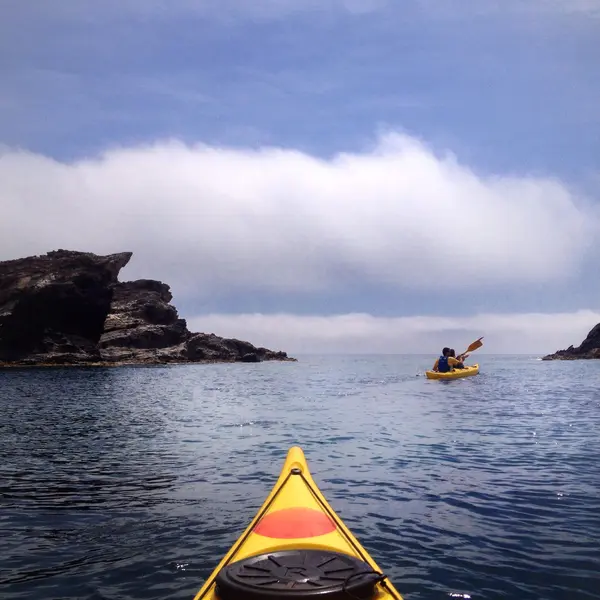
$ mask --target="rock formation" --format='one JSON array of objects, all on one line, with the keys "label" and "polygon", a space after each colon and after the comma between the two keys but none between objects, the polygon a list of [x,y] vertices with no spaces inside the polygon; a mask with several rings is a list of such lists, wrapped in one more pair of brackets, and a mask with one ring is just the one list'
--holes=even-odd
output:
[{"label": "rock formation", "polygon": [[0,363],[6,366],[25,365],[153,364],[197,362],[259,362],[263,360],[294,360],[285,353],[254,346],[249,342],[219,337],[214,334],[191,333],[173,305],[169,286],[159,281],[145,279],[128,282],[118,282],[118,274],[133,256],[130,252],[101,256],[90,253],[58,250],[45,255],[0,262]]},{"label": "rock formation", "polygon": [[570,346],[565,350],[559,350],[555,353],[543,357],[543,360],[565,360],[588,359],[600,359],[600,322],[590,331],[584,341],[578,347]]}]

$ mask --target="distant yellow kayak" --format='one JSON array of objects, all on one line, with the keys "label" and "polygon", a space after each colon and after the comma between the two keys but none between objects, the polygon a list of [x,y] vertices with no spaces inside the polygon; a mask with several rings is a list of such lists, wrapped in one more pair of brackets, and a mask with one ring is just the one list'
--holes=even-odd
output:
[{"label": "distant yellow kayak", "polygon": [[443,373],[432,371],[426,371],[425,374],[428,379],[456,379],[476,375],[479,373],[479,366],[480,365],[476,364],[471,366],[467,366],[463,369],[456,369],[452,371]]},{"label": "distant yellow kayak", "polygon": [[287,597],[298,600],[348,600],[353,597],[365,600],[403,600],[401,596],[370,556],[329,505],[312,478],[302,448],[292,446],[289,450],[278,480],[253,520],[217,566],[193,600],[283,600]]}]

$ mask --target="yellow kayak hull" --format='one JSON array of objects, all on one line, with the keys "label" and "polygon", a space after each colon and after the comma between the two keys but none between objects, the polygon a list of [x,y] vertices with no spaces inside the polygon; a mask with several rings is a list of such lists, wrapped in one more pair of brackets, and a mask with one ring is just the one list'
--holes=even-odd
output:
[{"label": "yellow kayak hull", "polygon": [[470,376],[477,375],[479,372],[479,364],[475,364],[470,366],[467,366],[463,369],[456,369],[453,371],[442,373],[437,372],[433,371],[426,371],[425,374],[428,379],[437,379],[441,380],[446,379],[457,379]]},{"label": "yellow kayak hull", "polygon": [[[258,512],[248,526],[214,570],[193,600],[220,600],[226,595],[226,590],[220,591],[220,573],[230,572],[236,564],[255,560],[260,555],[267,555],[283,551],[320,551],[341,553],[343,561],[347,556],[360,560],[373,579],[372,571],[382,574],[379,567],[332,509],[312,478],[302,449],[296,446],[289,449],[286,459],[277,481]],[[381,576],[373,585],[372,593],[368,596],[370,600],[402,600],[401,596],[385,576]],[[290,590],[290,598],[298,597],[295,590]],[[273,597],[271,592],[263,598]],[[326,600],[327,593],[321,597]],[[286,596],[287,589],[281,595]]]}]

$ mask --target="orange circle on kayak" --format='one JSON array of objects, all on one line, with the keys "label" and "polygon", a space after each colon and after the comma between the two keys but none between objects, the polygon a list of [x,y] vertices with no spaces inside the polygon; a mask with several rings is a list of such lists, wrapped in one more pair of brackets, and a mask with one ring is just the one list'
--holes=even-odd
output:
[{"label": "orange circle on kayak", "polygon": [[263,517],[255,527],[254,532],[266,537],[284,539],[292,539],[316,537],[333,532],[336,528],[335,523],[325,514],[319,511],[308,508],[289,508],[276,511]]}]

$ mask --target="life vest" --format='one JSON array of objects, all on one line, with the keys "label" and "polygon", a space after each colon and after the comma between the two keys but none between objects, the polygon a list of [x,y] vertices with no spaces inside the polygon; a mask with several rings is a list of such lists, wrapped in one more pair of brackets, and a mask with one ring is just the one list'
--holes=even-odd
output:
[{"label": "life vest", "polygon": [[438,371],[442,373],[448,372],[451,370],[449,365],[448,362],[448,357],[442,356],[440,356],[438,360]]}]

